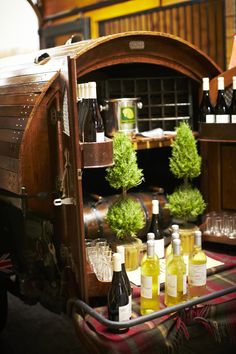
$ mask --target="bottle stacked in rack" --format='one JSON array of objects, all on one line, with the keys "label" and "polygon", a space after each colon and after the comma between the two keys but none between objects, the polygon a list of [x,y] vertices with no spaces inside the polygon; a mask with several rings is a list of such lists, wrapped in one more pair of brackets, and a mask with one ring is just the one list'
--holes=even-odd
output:
[{"label": "bottle stacked in rack", "polygon": [[203,95],[200,106],[199,113],[199,121],[205,123],[215,123],[215,118],[214,109],[211,103],[209,92],[209,79],[210,78],[206,77],[202,79],[203,81]]},{"label": "bottle stacked in rack", "polygon": [[218,89],[217,100],[215,108],[215,117],[216,123],[230,123],[230,118],[229,109],[226,103],[224,95],[225,91],[223,90],[225,89],[224,84],[224,77],[218,77]]},{"label": "bottle stacked in rack", "polygon": [[233,92],[230,106],[229,111],[230,109],[231,123],[236,123],[236,76],[233,76]]},{"label": "bottle stacked in rack", "polygon": [[105,140],[104,127],[97,100],[96,82],[87,82],[89,83],[79,84],[78,92],[80,96],[79,97],[78,106],[79,122],[80,142],[102,142]]}]

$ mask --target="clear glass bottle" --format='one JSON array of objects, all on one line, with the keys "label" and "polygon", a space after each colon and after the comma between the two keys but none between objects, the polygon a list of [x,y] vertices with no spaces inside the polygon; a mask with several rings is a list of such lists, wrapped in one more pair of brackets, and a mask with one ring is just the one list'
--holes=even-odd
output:
[{"label": "clear glass bottle", "polygon": [[[121,262],[121,255],[118,253],[113,253],[113,275],[111,285],[108,291],[108,297],[107,295],[108,303],[108,316],[109,320],[123,322],[121,321],[126,321],[130,319],[130,313],[129,296],[127,287],[123,276]],[[120,329],[111,329],[111,331],[122,333],[127,331],[127,328]]]},{"label": "clear glass bottle", "polygon": [[203,94],[201,102],[199,109],[199,120],[200,122],[209,123],[215,123],[215,118],[214,109],[212,105],[210,100],[209,89],[209,79],[210,78],[206,77],[202,79],[203,81]]},{"label": "clear glass bottle", "polygon": [[236,76],[233,76],[232,81],[233,92],[230,106],[230,113],[231,123],[236,123]]},{"label": "clear glass bottle", "polygon": [[160,309],[160,267],[159,260],[155,252],[154,240],[147,240],[147,255],[143,257],[141,264],[141,288],[140,311],[142,315],[151,313]]},{"label": "clear glass bottle", "polygon": [[207,258],[205,253],[202,249],[202,235],[201,231],[195,231],[194,236],[194,248],[192,253],[190,254],[189,259],[188,285],[188,292],[190,298],[201,296],[205,294],[206,292],[207,266]]},{"label": "clear glass bottle", "polygon": [[117,254],[118,252],[121,256],[121,267],[122,275],[124,279],[128,292],[129,297],[130,315],[129,317],[131,318],[132,312],[132,290],[128,276],[126,271],[125,264],[125,250],[124,246],[120,245],[116,247],[117,251]]},{"label": "clear glass bottle", "polygon": [[89,100],[88,107],[82,119],[83,128],[82,129],[82,142],[103,142],[105,141],[105,137],[103,121],[100,113],[98,103],[97,101],[96,82],[89,82],[88,85],[88,98]]},{"label": "clear glass bottle", "polygon": [[173,257],[167,265],[166,268],[166,279],[165,290],[166,306],[173,306],[180,303],[186,301],[187,297],[187,284],[186,265],[183,258],[181,254],[181,243],[180,239],[174,239],[172,244],[173,248]]},{"label": "clear glass bottle", "polygon": [[218,92],[216,105],[215,107],[216,123],[230,123],[230,118],[229,109],[225,101],[224,92],[224,77],[218,77]]},{"label": "clear glass bottle", "polygon": [[79,95],[79,99],[77,107],[78,107],[78,111],[79,127],[79,136],[81,143],[83,140],[84,123],[84,119],[86,115],[89,103],[88,90],[88,83],[82,83],[78,85],[80,86],[80,88],[78,93]]},{"label": "clear glass bottle", "polygon": [[152,202],[152,218],[150,227],[149,232],[154,233],[155,237],[155,252],[159,258],[164,258],[165,254],[164,242],[164,238],[159,229],[159,200],[155,199],[153,199]]}]

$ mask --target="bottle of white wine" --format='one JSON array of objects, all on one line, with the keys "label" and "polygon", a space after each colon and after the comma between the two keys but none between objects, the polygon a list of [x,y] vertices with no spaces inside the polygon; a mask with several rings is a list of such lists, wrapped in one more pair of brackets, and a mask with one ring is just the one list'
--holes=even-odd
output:
[{"label": "bottle of white wine", "polygon": [[187,282],[186,269],[186,265],[183,258],[181,254],[181,243],[180,239],[174,239],[172,244],[173,248],[173,257],[167,265],[166,268],[166,282],[165,286],[166,300],[166,306],[173,306],[186,301],[187,297]]},{"label": "bottle of white wine", "polygon": [[153,199],[152,202],[152,218],[150,227],[149,232],[154,233],[155,237],[155,252],[159,258],[164,258],[165,254],[164,249],[165,251],[164,244],[164,238],[159,229],[159,200],[155,199]]},{"label": "bottle of white wine", "polygon": [[[121,255],[118,253],[113,253],[113,275],[111,285],[108,292],[108,316],[109,320],[123,322],[121,321],[126,321],[130,319],[130,314],[129,295],[122,271],[121,260]],[[127,328],[122,328],[120,329],[112,329],[110,330],[119,333],[123,333],[127,331]]]},{"label": "bottle of white wine", "polygon": [[89,100],[88,107],[82,119],[82,142],[104,142],[105,138],[104,127],[102,118],[99,109],[98,103],[97,101],[96,82],[89,82],[88,84]]},{"label": "bottle of white wine", "polygon": [[230,123],[230,118],[229,109],[225,101],[224,92],[224,77],[218,77],[218,91],[217,100],[215,108],[216,119],[216,123]]},{"label": "bottle of white wine", "polygon": [[117,251],[121,256],[121,267],[122,275],[128,291],[129,298],[130,314],[129,318],[131,318],[132,312],[132,290],[128,276],[126,271],[125,264],[125,250],[124,246],[120,245],[118,246],[117,247]]},{"label": "bottle of white wine", "polygon": [[210,78],[206,77],[202,79],[203,81],[203,94],[200,106],[199,113],[199,120],[200,122],[209,123],[215,123],[215,118],[214,109],[212,105],[210,100],[209,89],[209,79]]},{"label": "bottle of white wine", "polygon": [[160,267],[159,260],[155,253],[154,240],[147,240],[147,255],[143,257],[141,264],[141,290],[140,311],[142,315],[151,313],[160,309]]},{"label": "bottle of white wine", "polygon": [[205,253],[202,249],[202,234],[200,230],[194,232],[194,248],[192,253],[190,254],[189,259],[188,285],[188,292],[190,298],[201,296],[205,294],[206,292],[207,266],[206,268],[207,258]]},{"label": "bottle of white wine", "polygon": [[236,76],[233,76],[232,80],[233,82],[233,91],[230,107],[230,109],[231,123],[236,123]]}]

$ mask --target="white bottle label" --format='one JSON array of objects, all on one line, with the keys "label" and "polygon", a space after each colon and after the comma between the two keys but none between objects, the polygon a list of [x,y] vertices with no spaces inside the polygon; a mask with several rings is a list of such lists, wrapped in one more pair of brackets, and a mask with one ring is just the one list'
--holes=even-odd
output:
[{"label": "white bottle label", "polygon": [[104,142],[105,141],[105,137],[104,132],[97,132],[96,135],[96,142]]},{"label": "white bottle label", "polygon": [[155,249],[155,253],[158,257],[160,260],[160,258],[164,258],[165,254],[164,242],[164,238],[161,239],[155,240],[154,241]]},{"label": "white bottle label", "polygon": [[132,294],[130,294],[129,297],[129,320],[131,318],[132,312]]},{"label": "white bottle label", "polygon": [[217,113],[216,118],[216,123],[229,123],[230,121],[230,116],[227,114],[220,114],[218,115]]},{"label": "white bottle label", "polygon": [[186,265],[186,275],[188,275],[188,269],[189,259],[189,255],[184,254],[183,257],[184,262]]},{"label": "white bottle label", "polygon": [[231,123],[236,123],[236,115],[234,114],[235,115],[231,115]]},{"label": "white bottle label", "polygon": [[177,297],[177,276],[175,275],[167,274],[167,285],[166,283],[167,289],[167,293],[168,295],[173,297]]},{"label": "white bottle label", "polygon": [[128,302],[128,304],[124,306],[120,306],[119,309],[119,322],[126,321],[130,320],[130,305]]},{"label": "white bottle label", "polygon": [[202,286],[206,285],[206,264],[197,265],[193,264],[190,264],[189,267],[189,284],[193,286]]},{"label": "white bottle label", "polygon": [[185,273],[183,276],[183,294],[184,296],[187,292],[187,277]]},{"label": "white bottle label", "polygon": [[215,123],[215,115],[213,114],[207,114],[206,117],[206,123],[212,124],[210,123]]},{"label": "white bottle label", "polygon": [[[147,299],[152,299],[153,297],[153,286],[152,288],[153,282],[153,277],[151,276],[147,276],[141,275],[141,296]],[[161,277],[157,276],[157,295],[159,295],[160,291],[160,278]]]}]

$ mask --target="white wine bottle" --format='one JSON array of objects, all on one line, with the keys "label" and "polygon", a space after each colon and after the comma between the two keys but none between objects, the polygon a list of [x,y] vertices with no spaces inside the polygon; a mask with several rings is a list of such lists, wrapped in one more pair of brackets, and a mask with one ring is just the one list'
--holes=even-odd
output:
[{"label": "white wine bottle", "polygon": [[140,311],[142,315],[151,313],[160,309],[160,267],[159,260],[155,253],[154,240],[147,240],[147,255],[143,257],[141,264],[141,290]]},{"label": "white wine bottle", "polygon": [[217,100],[215,108],[216,119],[216,123],[230,123],[230,118],[229,109],[225,101],[224,92],[224,77],[218,77],[218,91]]},{"label": "white wine bottle", "polygon": [[99,109],[98,103],[97,101],[96,82],[90,82],[89,81],[88,86],[89,96],[88,94],[89,100],[88,107],[84,115],[84,117],[82,117],[82,142],[104,142],[105,140],[104,127],[102,118]]},{"label": "white wine bottle", "polygon": [[187,297],[187,282],[186,269],[186,265],[183,258],[181,254],[181,243],[180,239],[174,239],[172,243],[173,249],[173,257],[167,265],[166,268],[166,282],[165,286],[166,300],[166,306],[173,306],[180,303],[186,301]]},{"label": "white wine bottle", "polygon": [[209,89],[209,79],[210,78],[206,77],[202,79],[203,81],[203,94],[202,99],[199,110],[199,120],[200,122],[209,123],[215,123],[215,118],[214,109],[212,105],[210,100]]},{"label": "white wine bottle", "polygon": [[157,254],[158,258],[164,258],[165,254],[164,243],[164,238],[159,229],[159,200],[155,199],[153,199],[152,202],[152,218],[150,227],[149,231],[150,233],[154,233],[155,237],[155,253]]},{"label": "white wine bottle", "polygon": [[206,292],[207,266],[206,268],[207,258],[205,253],[202,249],[202,235],[201,231],[195,231],[194,236],[194,248],[192,253],[190,254],[189,259],[188,285],[188,293],[190,298],[192,298],[204,295]]},{"label": "white wine bottle", "polygon": [[121,256],[121,267],[122,275],[128,291],[129,298],[129,302],[130,310],[129,308],[130,313],[129,318],[131,318],[132,312],[132,290],[128,276],[126,271],[125,264],[125,250],[124,246],[120,245],[118,246],[117,247],[117,251]]},{"label": "white wine bottle", "polygon": [[170,244],[166,247],[165,254],[165,255],[166,260],[170,254],[173,253],[172,246],[172,240],[176,238],[179,238],[179,225],[175,224],[174,223],[171,227],[172,232],[171,236],[171,240]]},{"label": "white wine bottle", "polygon": [[[130,319],[130,313],[129,296],[127,287],[122,273],[121,260],[121,255],[118,253],[113,253],[113,275],[111,285],[108,292],[108,316],[109,320],[123,322],[121,321],[126,321]],[[127,331],[127,328],[123,328],[119,329],[109,329],[112,331],[122,333]]]}]

